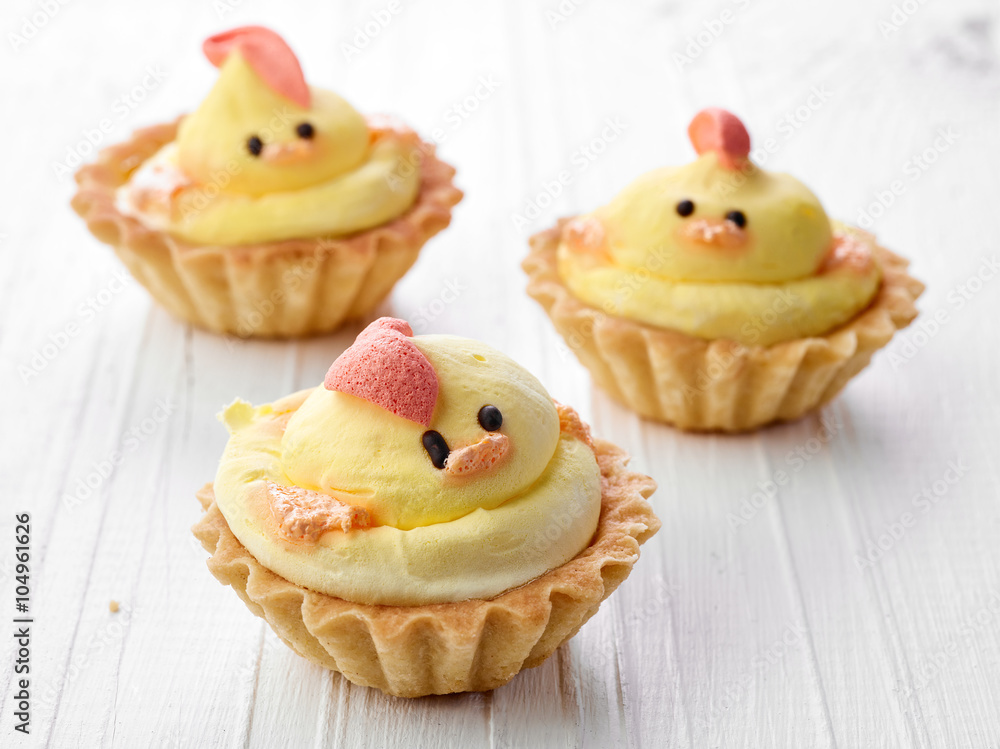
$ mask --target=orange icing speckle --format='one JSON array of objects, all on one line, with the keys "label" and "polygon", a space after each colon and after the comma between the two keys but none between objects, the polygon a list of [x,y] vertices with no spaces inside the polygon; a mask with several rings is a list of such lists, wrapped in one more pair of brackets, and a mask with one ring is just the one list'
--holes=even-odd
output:
[{"label": "orange icing speckle", "polygon": [[157,215],[169,216],[175,199],[193,186],[191,180],[172,164],[168,162],[151,160],[148,167],[137,171],[131,181],[132,189],[125,195],[130,208],[141,213],[153,213]]},{"label": "orange icing speckle", "polygon": [[593,217],[578,217],[568,221],[564,229],[564,240],[569,249],[582,255],[589,256],[599,261],[606,262],[610,260],[610,254],[608,250],[606,233],[602,224],[599,220]]},{"label": "orange icing speckle", "polygon": [[283,486],[267,479],[266,486],[273,516],[277,523],[281,534],[288,540],[297,542],[314,543],[326,532],[340,529],[345,533],[353,529],[370,527],[370,518],[366,509],[344,504],[332,496],[294,486]]},{"label": "orange icing speckle", "polygon": [[819,269],[820,274],[833,272],[843,269],[862,275],[866,275],[871,272],[873,260],[869,244],[849,233],[836,233],[834,237],[833,244],[823,260]]},{"label": "orange icing speckle", "polygon": [[556,408],[558,413],[560,426],[560,432],[573,437],[583,442],[593,450],[594,446],[589,426],[584,423],[580,418],[578,414],[572,407],[555,402]]}]

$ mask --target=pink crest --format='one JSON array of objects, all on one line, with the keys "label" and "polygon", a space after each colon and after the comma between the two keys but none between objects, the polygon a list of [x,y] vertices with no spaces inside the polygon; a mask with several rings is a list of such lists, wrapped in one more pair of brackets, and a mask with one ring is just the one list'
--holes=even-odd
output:
[{"label": "pink crest", "polygon": [[220,33],[208,38],[203,44],[203,51],[211,63],[219,67],[234,49],[238,50],[245,60],[271,89],[303,108],[310,107],[310,92],[296,55],[282,38],[272,30],[259,26],[247,26]]},{"label": "pink crest", "polygon": [[346,393],[364,399],[394,414],[429,427],[437,399],[439,385],[436,373],[430,362],[409,338],[414,333],[408,323],[397,318],[383,317],[373,322],[361,332],[353,344],[338,357],[329,369],[324,381],[325,389]]},{"label": "pink crest", "polygon": [[729,169],[738,169],[742,167],[750,153],[750,136],[742,122],[733,114],[721,108],[707,108],[700,111],[691,121],[688,132],[692,144],[699,155],[709,152],[716,152],[721,165]]}]

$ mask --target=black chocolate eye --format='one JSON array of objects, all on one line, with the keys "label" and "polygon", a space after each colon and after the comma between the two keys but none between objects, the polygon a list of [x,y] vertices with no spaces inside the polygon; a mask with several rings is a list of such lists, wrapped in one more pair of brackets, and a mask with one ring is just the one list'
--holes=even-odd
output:
[{"label": "black chocolate eye", "polygon": [[692,214],[695,209],[694,203],[690,200],[685,199],[677,203],[676,207],[676,211],[681,217],[686,217]]},{"label": "black chocolate eye", "polygon": [[482,428],[491,432],[499,430],[503,423],[503,418],[499,409],[492,405],[484,405],[478,413],[478,421]]},{"label": "black chocolate eye", "polygon": [[727,213],[725,218],[738,226],[743,229],[746,225],[747,221],[745,214],[741,211],[735,210]]},{"label": "black chocolate eye", "polygon": [[448,445],[442,435],[438,431],[430,430],[424,433],[422,437],[422,443],[436,469],[443,469],[450,452]]},{"label": "black chocolate eye", "polygon": [[305,139],[311,139],[315,133],[313,125],[308,122],[302,122],[296,126],[296,132],[299,137]]},{"label": "black chocolate eye", "polygon": [[259,156],[262,150],[263,146],[261,139],[258,136],[254,135],[248,138],[246,142],[246,146],[249,153],[253,156]]}]

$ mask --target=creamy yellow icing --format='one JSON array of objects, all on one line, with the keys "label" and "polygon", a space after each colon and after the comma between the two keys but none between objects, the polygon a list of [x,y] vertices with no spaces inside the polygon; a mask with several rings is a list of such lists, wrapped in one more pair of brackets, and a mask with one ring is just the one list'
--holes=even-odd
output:
[{"label": "creamy yellow icing", "polygon": [[[329,91],[310,87],[310,107],[302,107],[269,88],[236,50],[222,63],[218,80],[198,109],[182,121],[175,141],[145,162],[119,191],[119,207],[154,227],[196,243],[237,244],[316,236],[338,236],[377,226],[402,214],[416,201],[420,180],[418,141],[392,130],[371,129],[362,116],[342,98]],[[252,135],[263,143],[259,155],[253,155],[246,145]],[[312,137],[301,137],[296,130],[301,123],[312,125]]]},{"label": "creamy yellow icing", "polygon": [[[573,295],[609,313],[706,339],[727,338],[746,344],[768,345],[793,338],[821,334],[848,320],[869,304],[879,285],[881,272],[872,254],[873,240],[862,232],[832,224],[815,195],[790,175],[769,173],[748,163],[739,171],[724,167],[715,152],[706,152],[691,164],[654,170],[638,178],[607,205],[566,223],[558,251],[559,272]],[[685,217],[676,210],[680,201],[691,201],[695,209]],[[743,228],[725,216],[739,210],[746,219]]]},{"label": "creamy yellow icing", "polygon": [[[427,427],[393,414],[361,398],[319,387],[258,408],[237,400],[222,416],[232,434],[215,480],[216,501],[236,536],[263,565],[292,581],[321,592],[357,602],[408,605],[492,597],[531,580],[571,559],[588,543],[595,530],[600,508],[600,475],[592,449],[579,429],[560,430],[560,414],[540,383],[506,356],[481,343],[448,336],[423,336],[412,339],[433,366],[441,386],[430,427],[443,435],[453,450],[481,442],[486,434],[476,419],[480,407],[493,404],[504,414],[500,434],[509,444],[501,459],[484,471],[464,475],[434,468],[420,441]],[[267,481],[324,493],[354,508],[363,508],[374,527],[322,533],[315,543],[295,543],[278,532],[267,489]]]}]

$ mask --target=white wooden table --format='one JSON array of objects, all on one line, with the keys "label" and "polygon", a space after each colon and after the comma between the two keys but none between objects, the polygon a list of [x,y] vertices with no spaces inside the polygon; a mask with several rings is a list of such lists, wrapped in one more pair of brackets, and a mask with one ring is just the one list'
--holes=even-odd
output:
[{"label": "white wooden table", "polygon": [[[822,4],[750,0],[711,2],[374,2],[282,11],[259,0],[153,3],[11,0],[2,19],[0,94],[4,103],[0,223],[0,371],[4,404],[0,540],[0,746],[107,747],[1000,747],[1000,481],[998,477],[1000,258],[1000,6],[994,1],[845,0]],[[299,343],[238,343],[183,326],[156,307],[67,207],[73,188],[60,165],[87,154],[86,137],[107,143],[194,106],[215,78],[199,47],[209,32],[250,23],[270,24],[291,41],[312,83],[337,89],[364,112],[396,112],[426,134],[441,128],[441,155],[456,165],[467,197],[382,309],[426,330],[475,336],[505,351],[539,375],[555,398],[576,405],[598,434],[625,446],[661,486],[652,501],[664,524],[629,579],[575,639],[544,664],[494,692],[405,701],[354,685],[295,656],[205,570],[205,555],[188,530],[200,513],[193,491],[212,476],[226,437],[214,414],[236,395],[259,403],[315,383],[361,327]],[[918,320],[820,415],[748,436],[694,436],[642,421],[596,392],[524,288],[520,265],[529,232],[608,199],[639,172],[692,157],[684,129],[695,110],[713,103],[740,113],[759,145],[774,139],[765,166],[795,173],[816,191],[834,216],[870,225],[929,284]],[[14,515],[31,513],[31,735],[15,734]],[[767,482],[781,470],[791,479],[774,493]]]}]

